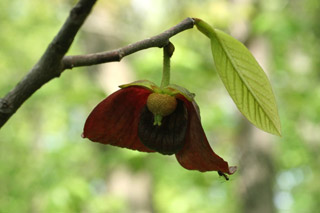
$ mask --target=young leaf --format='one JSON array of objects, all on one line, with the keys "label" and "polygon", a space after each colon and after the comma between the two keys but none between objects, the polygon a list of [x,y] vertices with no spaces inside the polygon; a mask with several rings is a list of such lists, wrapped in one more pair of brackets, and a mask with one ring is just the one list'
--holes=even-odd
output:
[{"label": "young leaf", "polygon": [[281,126],[275,99],[269,80],[263,70],[248,49],[240,42],[222,31],[212,28],[211,26],[199,19],[195,19],[197,28],[208,37],[210,38],[213,57],[217,71],[225,86],[230,95],[238,108],[245,117],[257,127],[267,132],[277,135],[281,135]]}]

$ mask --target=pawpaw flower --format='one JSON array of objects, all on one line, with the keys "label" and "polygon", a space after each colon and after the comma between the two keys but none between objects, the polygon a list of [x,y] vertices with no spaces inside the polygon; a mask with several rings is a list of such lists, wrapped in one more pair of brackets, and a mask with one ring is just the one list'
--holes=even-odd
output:
[{"label": "pawpaw flower", "polygon": [[227,179],[226,174],[230,175],[236,171],[236,167],[229,167],[227,162],[213,152],[209,144],[201,124],[199,108],[194,100],[194,95],[184,88],[179,86],[170,84],[165,87],[159,87],[155,84],[149,81],[143,80],[120,86],[121,89],[113,93],[97,105],[93,110],[87,119],[84,128],[83,137],[95,142],[146,152],[157,152],[166,155],[170,155],[175,154],[176,158],[181,166],[189,170],[197,170],[202,172],[209,171],[216,171]]}]

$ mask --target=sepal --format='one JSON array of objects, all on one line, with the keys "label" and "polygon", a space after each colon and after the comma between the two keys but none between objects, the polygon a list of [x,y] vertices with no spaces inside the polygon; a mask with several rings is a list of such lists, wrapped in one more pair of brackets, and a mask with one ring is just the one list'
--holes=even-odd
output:
[{"label": "sepal", "polygon": [[172,84],[168,85],[168,86],[164,88],[165,93],[168,93],[169,95],[178,96],[176,95],[180,94],[185,97],[188,101],[192,102],[194,99],[195,95],[196,94],[192,93],[185,88],[175,84]]},{"label": "sepal", "polygon": [[131,83],[120,85],[119,87],[123,89],[124,88],[125,88],[133,86],[137,86],[142,87],[151,91],[156,92],[160,90],[160,88],[154,83],[148,80],[137,80],[139,81],[135,81]]}]

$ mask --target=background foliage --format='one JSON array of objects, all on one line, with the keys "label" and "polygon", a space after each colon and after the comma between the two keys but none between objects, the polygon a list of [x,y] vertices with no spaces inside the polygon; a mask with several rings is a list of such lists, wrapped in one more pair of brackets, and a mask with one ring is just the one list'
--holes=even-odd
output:
[{"label": "background foliage", "polygon": [[[183,32],[170,40],[177,47],[172,59],[172,82],[185,87],[197,94],[196,99],[201,108],[202,122],[210,142],[215,151],[232,165],[240,165],[239,172],[232,176],[230,181],[226,182],[215,173],[203,173],[184,170],[174,158],[155,154],[148,154],[92,143],[80,137],[85,120],[92,108],[121,84],[140,79],[147,79],[160,84],[162,53],[160,49],[145,50],[128,57],[119,63],[113,63],[68,71],[42,88],[28,100],[0,131],[0,212],[175,212],[242,212],[255,206],[255,202],[246,202],[246,196],[251,193],[243,181],[254,183],[259,174],[244,175],[243,170],[254,167],[258,160],[265,161],[272,166],[272,210],[278,212],[316,212],[320,207],[319,158],[320,126],[320,51],[320,4],[318,0],[292,1],[243,1],[208,0],[200,1],[121,0],[117,1],[99,1],[76,40],[69,54],[80,54],[114,49],[156,34],[176,24],[186,17],[198,17],[236,37],[248,46],[269,75],[279,106],[283,132],[281,137],[270,136],[251,126],[239,113],[224,88],[213,67],[209,40],[195,29]],[[67,16],[74,1],[13,0],[0,2],[0,73],[0,97],[4,96],[25,74],[39,58]],[[242,158],[246,150],[251,150],[258,145],[271,158],[254,160],[244,164]],[[253,140],[252,144],[237,142],[248,133],[247,140]]]}]

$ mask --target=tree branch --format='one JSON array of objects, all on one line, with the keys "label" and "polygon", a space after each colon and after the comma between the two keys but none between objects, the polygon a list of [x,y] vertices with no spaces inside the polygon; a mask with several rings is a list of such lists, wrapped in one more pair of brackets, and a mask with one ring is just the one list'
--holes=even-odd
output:
[{"label": "tree branch", "polygon": [[61,61],[71,45],[78,31],[89,14],[96,0],[79,0],[79,2],[74,6],[62,27],[58,33],[49,45],[40,59],[29,72],[4,98],[0,99],[0,129],[6,122],[27,99],[43,85],[52,79],[59,76],[63,67]]},{"label": "tree branch", "polygon": [[73,68],[74,67],[87,66],[110,62],[113,61],[119,61],[124,57],[138,51],[152,47],[162,47],[166,45],[171,37],[187,29],[193,28],[194,20],[190,18],[187,18],[175,26],[158,35],[152,37],[129,45],[119,49],[105,52],[83,55],[65,56],[65,55],[72,43],[78,31],[89,14],[96,0],[79,0],[76,6],[70,12],[69,16],[60,30],[48,47],[40,59],[29,72],[4,98],[0,99],[0,129],[7,121],[29,97],[43,85],[49,81],[59,76],[64,70]]},{"label": "tree branch", "polygon": [[74,67],[87,66],[116,61],[120,61],[124,57],[131,54],[141,50],[153,47],[163,47],[169,43],[169,39],[173,36],[183,31],[194,27],[194,20],[191,18],[187,18],[175,26],[167,30],[162,33],[147,39],[142,40],[124,47],[115,50],[103,52],[84,55],[65,56],[62,61],[63,65],[64,65],[63,69],[71,69]]}]

